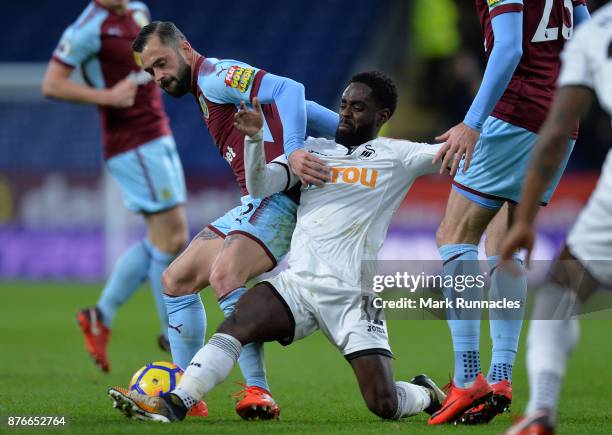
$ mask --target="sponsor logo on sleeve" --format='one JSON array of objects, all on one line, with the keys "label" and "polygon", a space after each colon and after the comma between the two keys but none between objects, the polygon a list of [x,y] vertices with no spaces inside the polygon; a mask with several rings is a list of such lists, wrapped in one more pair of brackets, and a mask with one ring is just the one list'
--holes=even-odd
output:
[{"label": "sponsor logo on sleeve", "polygon": [[252,68],[246,68],[236,65],[232,65],[234,66],[229,67],[225,76],[224,81],[226,86],[237,89],[238,91],[242,93],[246,92],[249,88],[254,78],[255,74],[255,70]]},{"label": "sponsor logo on sleeve", "polygon": [[499,4],[504,2],[504,0],[487,0],[488,6],[491,8],[497,6],[499,6]]}]

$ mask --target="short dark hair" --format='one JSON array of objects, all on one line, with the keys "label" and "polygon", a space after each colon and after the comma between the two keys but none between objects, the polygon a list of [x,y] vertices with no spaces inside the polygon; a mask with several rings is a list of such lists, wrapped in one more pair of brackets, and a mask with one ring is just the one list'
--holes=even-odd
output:
[{"label": "short dark hair", "polygon": [[177,48],[180,43],[186,39],[183,33],[178,29],[174,23],[166,21],[153,21],[142,28],[132,44],[133,50],[138,53],[141,53],[144,47],[152,35],[157,35],[163,45],[173,45]]},{"label": "short dark hair", "polygon": [[380,109],[388,108],[390,111],[390,115],[393,115],[397,107],[398,95],[396,86],[390,77],[380,71],[374,70],[356,74],[351,78],[349,83],[362,83],[371,88],[373,95]]}]

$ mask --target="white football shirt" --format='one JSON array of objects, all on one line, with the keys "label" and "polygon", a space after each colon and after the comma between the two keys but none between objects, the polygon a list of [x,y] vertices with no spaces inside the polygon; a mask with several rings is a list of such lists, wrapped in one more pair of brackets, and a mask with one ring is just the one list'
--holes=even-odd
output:
[{"label": "white football shirt", "polygon": [[558,83],[558,87],[575,85],[588,87],[595,92],[602,107],[612,117],[612,3],[609,3],[595,12],[592,19],[579,26],[574,35],[565,46],[562,55],[562,67]]},{"label": "white football shirt", "polygon": [[[338,281],[351,288],[360,288],[362,275],[362,260],[376,260],[392,217],[417,177],[438,171],[441,163],[432,164],[432,160],[441,145],[433,145],[386,138],[377,138],[349,151],[346,147],[324,138],[307,138],[305,148],[326,163],[332,171],[331,180],[320,188],[312,186],[302,189],[296,227],[292,239],[288,264],[290,272],[305,280],[317,280],[319,285],[328,278],[338,285]],[[277,178],[276,186],[291,186],[299,180],[291,173],[291,181],[287,184],[287,173],[274,164],[287,162],[282,156],[267,165],[271,170],[267,175]],[[256,166],[254,153],[245,152],[245,164],[257,167],[257,174],[263,174],[262,162]],[[257,153],[250,143],[244,146]]]}]

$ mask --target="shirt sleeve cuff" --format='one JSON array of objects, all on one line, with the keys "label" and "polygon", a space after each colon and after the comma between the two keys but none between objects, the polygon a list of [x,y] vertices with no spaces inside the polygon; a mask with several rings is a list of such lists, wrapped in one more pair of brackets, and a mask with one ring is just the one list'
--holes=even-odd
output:
[{"label": "shirt sleeve cuff", "polygon": [[476,120],[468,114],[465,118],[464,117],[463,123],[472,129],[479,132],[479,134],[482,130],[482,125],[483,123]]},{"label": "shirt sleeve cuff", "polygon": [[285,156],[288,158],[293,152],[301,148],[303,148],[303,144],[296,142],[294,143],[289,143],[285,144],[284,148],[285,152]]}]

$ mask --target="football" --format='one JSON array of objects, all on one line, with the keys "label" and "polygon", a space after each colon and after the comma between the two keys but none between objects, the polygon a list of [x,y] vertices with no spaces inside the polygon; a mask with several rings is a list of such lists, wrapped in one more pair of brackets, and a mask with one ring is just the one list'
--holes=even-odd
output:
[{"label": "football", "polygon": [[179,382],[183,372],[181,368],[170,362],[158,362],[147,363],[147,364],[139,369],[132,377],[129,387],[130,390],[135,390],[142,394],[150,396],[165,396],[175,389]]}]

